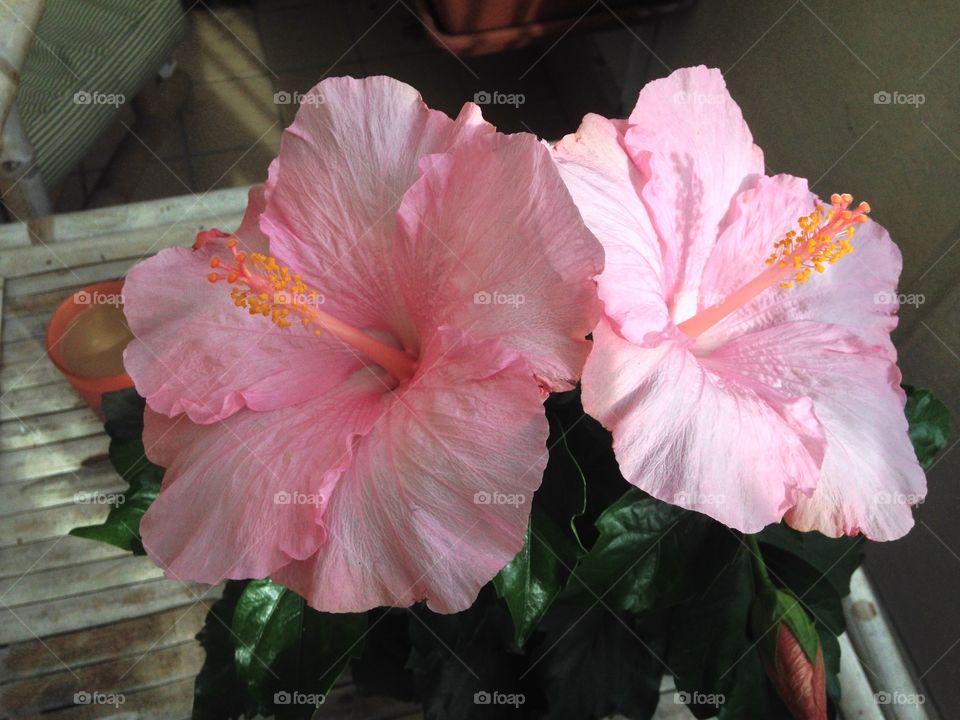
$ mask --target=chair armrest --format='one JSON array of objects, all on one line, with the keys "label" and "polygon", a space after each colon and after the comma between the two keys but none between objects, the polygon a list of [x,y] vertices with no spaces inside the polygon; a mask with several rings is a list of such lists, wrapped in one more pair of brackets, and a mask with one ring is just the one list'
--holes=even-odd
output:
[{"label": "chair armrest", "polygon": [[23,66],[36,35],[36,31],[45,5],[45,0],[4,0],[0,5],[0,125],[5,123],[15,100]]}]

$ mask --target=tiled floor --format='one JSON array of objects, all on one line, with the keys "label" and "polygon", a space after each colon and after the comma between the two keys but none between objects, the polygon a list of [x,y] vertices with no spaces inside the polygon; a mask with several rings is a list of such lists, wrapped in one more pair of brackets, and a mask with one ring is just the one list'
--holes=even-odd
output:
[{"label": "tiled floor", "polygon": [[[131,189],[133,201],[252,183],[264,179],[270,159],[276,155],[282,129],[292,121],[296,106],[283,100],[285,93],[305,92],[324,77],[338,75],[366,76],[385,73],[415,85],[431,106],[453,115],[479,92],[522,93],[525,102],[521,106],[489,105],[484,114],[505,131],[532,131],[551,139],[573,130],[585,111],[616,112],[620,94],[593,36],[571,34],[546,54],[546,47],[529,48],[494,56],[460,59],[434,42],[408,2],[393,0],[226,0],[198,4],[189,14],[188,34],[175,56],[179,68],[189,75],[192,87],[184,108],[150,149],[157,156]],[[98,175],[131,127],[134,115],[128,108],[80,167],[65,180],[55,204],[58,212],[80,209],[88,201]]]}]

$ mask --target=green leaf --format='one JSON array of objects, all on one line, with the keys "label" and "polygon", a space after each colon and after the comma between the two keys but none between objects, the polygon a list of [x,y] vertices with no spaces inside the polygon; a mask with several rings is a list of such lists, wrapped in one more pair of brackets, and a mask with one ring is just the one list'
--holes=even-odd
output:
[{"label": "green leaf", "polygon": [[667,607],[693,594],[710,582],[734,554],[737,541],[733,534],[706,516],[655,500],[638,489],[631,488],[599,517],[596,523],[599,536],[587,555],[582,558],[563,596],[564,600],[591,602],[599,597],[609,607],[634,612]]},{"label": "green leaf", "polygon": [[105,429],[111,438],[119,440],[137,440],[141,438],[143,427],[143,415],[145,407],[145,400],[132,388],[105,393],[101,397],[101,411],[105,420]]},{"label": "green leaf", "polygon": [[841,695],[841,688],[839,680],[840,664],[840,655],[841,651],[838,639],[831,631],[821,625],[817,625],[817,630],[823,651],[825,674],[825,685],[828,698],[835,703],[839,702]]},{"label": "green leaf", "polygon": [[362,652],[351,664],[351,676],[360,693],[367,696],[389,697],[404,701],[418,701],[412,670],[407,665],[412,649],[408,631],[408,618],[406,609],[390,608],[378,608],[368,614],[369,628],[365,637]]},{"label": "green leaf", "polygon": [[684,701],[696,718],[707,718],[717,716],[723,720],[742,720],[746,718],[763,718],[767,720],[790,720],[791,716],[776,695],[761,666],[755,643],[749,633],[749,613],[755,591],[750,553],[742,546],[733,559],[701,594],[670,610],[667,666],[675,675],[678,698]]},{"label": "green leaf", "polygon": [[[864,540],[862,536],[854,537],[829,538],[817,532],[799,532],[782,523],[769,526],[755,536],[762,546],[763,557],[771,573],[771,577],[779,586],[786,587],[802,598],[812,584],[807,571],[811,567],[816,573],[818,580],[826,581],[840,597],[848,595],[851,576],[862,563],[864,554]],[[798,559],[803,565],[797,564]]]},{"label": "green leaf", "polygon": [[550,454],[541,487],[534,496],[531,516],[528,522],[524,546],[518,554],[493,580],[497,592],[506,602],[514,622],[516,644],[522,647],[559,594],[584,550],[577,533],[576,522],[586,508],[586,481],[566,442],[566,433],[559,415],[548,411],[551,429],[548,444]]},{"label": "green leaf", "polygon": [[[423,699],[423,709],[426,720],[466,720],[507,717],[519,720],[529,717],[536,700],[533,696],[537,687],[524,684],[522,678],[525,668],[525,657],[512,651],[512,623],[507,609],[487,585],[471,608],[456,614],[438,615],[422,607],[413,608],[409,613],[409,632],[413,647],[409,664],[413,671],[418,692]],[[495,696],[499,702],[483,703]]]},{"label": "green leaf", "polygon": [[846,629],[841,599],[849,593],[850,577],[863,561],[865,541],[861,538],[828,538],[816,532],[802,533],[781,524],[768,527],[756,535],[772,582],[778,587],[787,589],[797,598],[813,623],[823,652],[827,694],[835,704],[840,698],[839,672],[840,648],[837,638]]},{"label": "green leaf", "polygon": [[[594,523],[602,512],[615,502],[631,487],[622,476],[612,448],[612,435],[594,419],[584,413],[580,400],[580,389],[550,395],[544,406],[551,424],[551,450],[560,450],[553,442],[561,428],[564,453],[552,452],[549,465],[552,477],[559,475],[565,482],[544,482],[536,497],[547,506],[548,512],[559,522],[566,522],[560,518],[573,517],[579,542],[585,549],[597,539]],[[586,479],[583,495],[575,483]]]},{"label": "green leaf", "polygon": [[951,419],[947,407],[927,390],[918,389],[908,385],[903,386],[907,396],[905,411],[909,424],[909,435],[912,442],[919,462],[924,469],[928,469],[932,464],[936,455],[947,446],[951,432]]},{"label": "green leaf", "polygon": [[237,603],[232,625],[235,642],[235,663],[238,677],[246,690],[249,714],[275,714],[279,717],[309,717],[325,696],[351,658],[359,656],[367,619],[365,614],[342,614],[320,613],[308,607],[299,595],[268,580],[250,581]]},{"label": "green leaf", "polygon": [[585,613],[578,608],[558,606],[544,621],[544,635],[531,654],[530,666],[541,684],[549,706],[547,717],[553,720],[577,720],[623,716],[634,718],[650,718],[657,706],[666,647],[661,618],[613,612],[597,604]]},{"label": "green leaf", "polygon": [[560,593],[578,556],[578,545],[555,524],[551,518],[534,506],[526,533],[526,541],[520,552],[494,579],[494,585],[499,596],[505,600],[512,616],[515,628],[515,641],[518,646],[523,646],[555,599]]},{"label": "green leaf", "polygon": [[247,582],[230,580],[226,583],[222,597],[210,609],[203,627],[196,637],[206,652],[205,662],[195,680],[193,708],[192,715],[193,720],[232,720],[239,717],[243,711],[244,688],[237,675],[234,660],[234,644],[231,629],[236,604]]},{"label": "green leaf", "polygon": [[144,400],[131,390],[103,394],[102,409],[106,421],[104,426],[111,438],[109,457],[114,468],[129,485],[128,489],[117,497],[106,519],[102,524],[75,528],[70,531],[71,535],[105,542],[137,554],[145,554],[139,532],[140,521],[146,511],[159,494],[164,470],[147,459],[142,439]]}]

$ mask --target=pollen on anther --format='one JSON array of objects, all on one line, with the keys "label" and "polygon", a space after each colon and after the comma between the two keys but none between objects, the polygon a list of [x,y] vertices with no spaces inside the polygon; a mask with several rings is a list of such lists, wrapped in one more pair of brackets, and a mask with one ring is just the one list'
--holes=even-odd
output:
[{"label": "pollen on anther", "polygon": [[311,306],[322,296],[306,284],[299,275],[292,274],[288,268],[279,264],[275,258],[258,253],[247,254],[236,250],[237,242],[233,237],[226,244],[233,254],[234,265],[230,265],[217,257],[211,258],[210,267],[220,269],[221,273],[212,272],[207,276],[211,284],[222,280],[231,285],[231,299],[238,308],[247,310],[249,314],[267,317],[281,329],[291,328],[297,320],[303,328],[313,328],[313,335],[322,335],[323,325],[321,314]]},{"label": "pollen on anther", "polygon": [[798,219],[799,232],[791,230],[781,240],[774,242],[774,251],[766,260],[767,265],[783,268],[791,267],[796,272],[792,280],[785,280],[780,283],[781,288],[788,289],[808,281],[812,272],[823,273],[826,268],[854,250],[851,240],[855,232],[855,226],[867,222],[870,205],[862,201],[854,210],[849,209],[853,199],[850,194],[832,194],[831,201],[834,206],[824,213],[825,207],[818,202],[813,212]]}]

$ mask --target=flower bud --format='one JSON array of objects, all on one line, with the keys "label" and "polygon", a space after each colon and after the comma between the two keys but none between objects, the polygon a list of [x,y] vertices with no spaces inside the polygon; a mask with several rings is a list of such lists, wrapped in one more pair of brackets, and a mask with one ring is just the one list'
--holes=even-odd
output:
[{"label": "flower bud", "polygon": [[796,720],[827,720],[827,706],[823,652],[814,626],[797,598],[788,592],[768,587],[760,591],[751,608],[751,628],[758,641],[758,650],[766,672],[781,699]]}]

